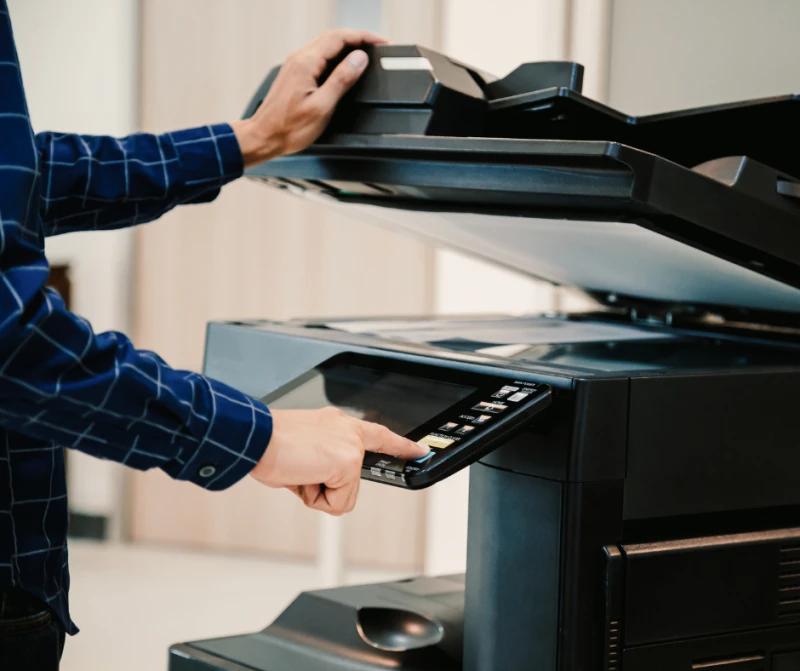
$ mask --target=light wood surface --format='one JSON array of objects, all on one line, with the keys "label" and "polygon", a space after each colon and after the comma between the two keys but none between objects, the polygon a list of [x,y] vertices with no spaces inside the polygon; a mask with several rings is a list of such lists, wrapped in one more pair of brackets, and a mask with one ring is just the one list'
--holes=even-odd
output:
[{"label": "light wood surface", "polygon": [[[135,274],[136,293],[134,338],[137,346],[156,351],[175,367],[197,370],[201,367],[206,323],[211,319],[288,318],[297,316],[423,314],[431,311],[434,251],[402,236],[246,180],[228,186],[213,204],[184,207],[137,231]],[[289,53],[332,25],[336,9],[333,0],[142,0],[141,115],[143,130],[158,132],[238,118],[263,76]],[[312,557],[316,552],[317,514],[309,512],[289,493],[268,490],[246,481],[223,493],[207,493],[192,485],[172,482],[160,472],[136,473],[131,484],[130,535],[137,541],[294,557]],[[346,521],[348,562],[402,569],[419,569],[423,554],[425,494],[409,494],[390,488],[365,484],[358,508]],[[387,0],[387,30],[391,38],[396,25],[400,40],[432,44],[435,40],[437,2],[413,0],[419,15],[407,12],[409,2]]]}]

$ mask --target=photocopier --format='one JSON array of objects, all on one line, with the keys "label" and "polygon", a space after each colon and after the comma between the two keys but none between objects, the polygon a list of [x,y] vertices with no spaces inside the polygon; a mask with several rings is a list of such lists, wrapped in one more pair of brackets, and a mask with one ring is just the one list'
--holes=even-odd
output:
[{"label": "photocopier", "polygon": [[[800,97],[789,95],[640,117],[630,117],[581,95],[583,67],[571,62],[528,63],[501,79],[421,46],[374,46],[367,73],[341,103],[327,131],[309,150],[250,169],[248,177],[385,226],[583,294],[589,307],[580,311],[512,316],[354,318],[210,323],[204,372],[278,408],[338,407],[431,446],[431,457],[415,462],[367,453],[362,477],[407,490],[424,489],[469,466],[467,573],[304,592],[263,632],[176,644],[170,650],[170,671],[462,670],[469,671],[800,671]],[[277,74],[271,72],[245,113],[256,110]]]}]

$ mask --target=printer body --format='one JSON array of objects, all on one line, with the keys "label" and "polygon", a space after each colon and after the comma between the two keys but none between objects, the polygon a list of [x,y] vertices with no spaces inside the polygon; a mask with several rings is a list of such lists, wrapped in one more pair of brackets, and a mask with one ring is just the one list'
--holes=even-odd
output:
[{"label": "printer body", "polygon": [[[210,323],[204,372],[276,407],[340,406],[437,447],[430,466],[366,460],[362,474],[370,480],[411,490],[432,485],[459,469],[470,467],[467,573],[303,593],[261,632],[173,645],[170,671],[315,671],[323,669],[426,669],[579,671],[800,670],[800,263],[800,160],[785,139],[799,102],[794,95],[634,119],[581,96],[581,66],[571,63],[528,64],[500,80],[421,47],[376,47],[365,80],[340,107],[328,133],[306,152],[253,169],[252,178],[454,249],[584,293],[591,307],[579,312],[521,316],[412,317]],[[274,71],[250,103],[250,115],[267,93]]]}]

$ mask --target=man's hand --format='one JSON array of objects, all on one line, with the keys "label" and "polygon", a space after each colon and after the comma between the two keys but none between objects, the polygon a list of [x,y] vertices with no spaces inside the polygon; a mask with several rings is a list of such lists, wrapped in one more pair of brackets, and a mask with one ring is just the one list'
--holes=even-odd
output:
[{"label": "man's hand", "polygon": [[365,451],[371,451],[406,459],[415,459],[427,455],[430,449],[401,437],[381,425],[357,420],[334,408],[327,408],[320,410],[293,410],[273,411],[273,434],[264,456],[250,474],[266,486],[287,488],[300,497],[308,507],[338,516],[351,511],[355,505],[359,489],[361,469]]},{"label": "man's hand", "polygon": [[337,57],[345,47],[385,43],[385,39],[368,32],[342,29],[326,33],[309,45],[290,55],[283,64],[266,98],[252,118],[231,123],[243,153],[245,168],[250,167],[279,156],[301,151],[318,139],[327,126],[339,101],[361,76],[368,63],[368,55],[362,50],[353,51],[340,63],[320,87],[317,81],[325,70],[329,61]]}]

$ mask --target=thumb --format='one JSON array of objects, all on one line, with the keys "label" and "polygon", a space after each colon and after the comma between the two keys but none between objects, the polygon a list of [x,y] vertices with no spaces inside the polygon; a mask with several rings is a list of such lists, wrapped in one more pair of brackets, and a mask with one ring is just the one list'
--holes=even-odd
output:
[{"label": "thumb", "polygon": [[363,50],[357,50],[352,52],[338,65],[319,89],[314,93],[323,108],[328,112],[332,112],[336,105],[358,80],[361,76],[369,63],[369,56]]}]

